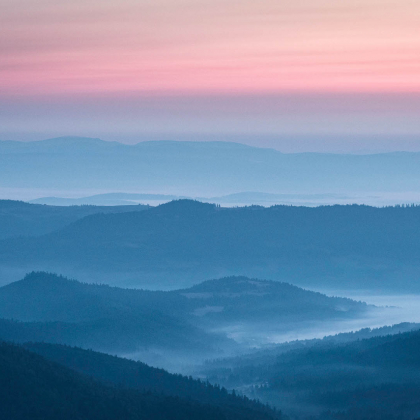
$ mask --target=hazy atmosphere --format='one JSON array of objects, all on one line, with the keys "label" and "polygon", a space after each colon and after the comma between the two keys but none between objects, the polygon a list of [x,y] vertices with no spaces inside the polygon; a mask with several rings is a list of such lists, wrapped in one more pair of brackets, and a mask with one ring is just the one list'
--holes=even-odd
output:
[{"label": "hazy atmosphere", "polygon": [[420,420],[420,2],[413,0],[294,0],[222,0],[74,0],[0,0],[0,419],[13,420]]},{"label": "hazy atmosphere", "polygon": [[330,152],[419,151],[420,72],[418,22],[420,15],[420,4],[412,0],[346,0],[337,3],[331,0],[302,0],[293,2],[266,0],[257,3],[250,1],[169,0],[149,1],[99,1],[1,0],[0,138],[4,140],[38,140],[65,135],[87,136],[132,143],[145,140],[228,140],[290,152]]}]

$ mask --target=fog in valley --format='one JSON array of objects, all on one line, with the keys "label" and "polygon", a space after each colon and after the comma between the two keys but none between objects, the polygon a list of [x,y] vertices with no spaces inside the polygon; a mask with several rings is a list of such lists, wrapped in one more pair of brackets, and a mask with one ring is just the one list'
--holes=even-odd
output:
[{"label": "fog in valley", "polygon": [[296,1],[254,0],[105,0],[0,0],[0,420],[420,420],[420,0],[300,0]]},{"label": "fog in valley", "polygon": [[[413,420],[420,407],[419,347],[420,343],[420,260],[420,217],[417,154],[347,155],[289,154],[236,144],[168,142],[130,146],[93,139],[62,138],[28,144],[2,143],[2,180],[0,207],[0,353],[0,379],[15,378],[12,389],[39,389],[32,411],[51,396],[50,387],[75,393],[74,398],[97,400],[91,407],[121,404],[132,412],[149,407],[151,418],[178,419],[160,413],[164,406],[172,413],[183,412],[191,419],[213,418],[240,419],[361,420],[368,419]],[[79,159],[91,161],[102,174],[101,180]],[[37,371],[35,379],[27,379],[26,371]],[[110,389],[120,394],[110,403]],[[16,366],[16,377],[10,372],[8,366]],[[61,406],[62,397],[50,403]],[[395,175],[389,175],[390,161]],[[29,155],[35,164],[28,165]]]}]

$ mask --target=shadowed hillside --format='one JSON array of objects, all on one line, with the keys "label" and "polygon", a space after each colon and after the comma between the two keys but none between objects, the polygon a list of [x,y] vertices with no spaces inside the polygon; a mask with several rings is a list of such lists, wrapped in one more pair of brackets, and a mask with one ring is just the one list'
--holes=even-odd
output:
[{"label": "shadowed hillside", "polygon": [[226,337],[228,331],[239,323],[245,328],[262,331],[266,328],[273,328],[279,331],[301,328],[314,321],[349,320],[363,316],[372,309],[363,303],[341,298],[331,298],[321,294],[303,290],[287,284],[239,277],[208,281],[189,289],[167,292],[124,289],[102,285],[84,284],[48,273],[31,273],[22,280],[0,288],[0,338],[19,342],[30,341],[42,341],[75,345],[112,352],[132,352],[143,349],[163,348],[169,351],[180,351],[190,353],[214,355],[218,352],[236,349],[239,345]]},{"label": "shadowed hillside", "polygon": [[221,411],[234,412],[246,411],[248,417],[261,416],[264,412],[268,415],[275,415],[271,410],[256,402],[234,396],[218,386],[180,375],[171,374],[162,369],[152,368],[143,363],[95,352],[67,346],[38,343],[25,343],[23,347],[44,357],[78,372],[94,378],[108,385],[116,385],[141,391],[150,391],[154,393],[196,401],[202,404],[207,404],[218,407]]},{"label": "shadowed hillside", "polygon": [[[257,397],[274,404],[282,402],[284,409],[292,414],[298,414],[300,418],[306,418],[305,414],[320,415],[319,419],[344,419],[348,420],[371,419],[414,419],[420,410],[420,376],[418,367],[420,366],[420,332],[418,328],[414,331],[360,340],[355,337],[354,341],[340,343],[339,340],[320,340],[305,347],[265,356],[247,357],[241,363],[241,358],[234,359],[229,368],[229,360],[225,360],[221,365],[217,362],[208,364],[205,371],[210,380],[232,387],[237,387],[250,396]],[[331,410],[330,414],[324,413]]]},{"label": "shadowed hillside", "polygon": [[336,288],[376,288],[419,290],[420,285],[412,280],[420,271],[420,207],[400,207],[378,208],[363,206],[331,206],[314,208],[283,206],[234,208],[230,209],[188,200],[179,200],[146,211],[115,214],[97,214],[83,218],[56,232],[36,238],[20,238],[0,241],[0,262],[3,266],[34,267],[63,272],[88,270],[96,273],[94,278],[98,281],[101,272],[130,273],[143,284],[151,279],[163,279],[175,289],[177,280],[194,282],[227,274],[241,274],[285,280],[300,285],[316,284]]},{"label": "shadowed hillside", "polygon": [[[189,384],[188,379],[171,376],[164,372],[149,372],[147,366],[135,365],[131,367],[131,375],[142,381],[141,376],[149,376],[143,386],[137,386],[133,377],[131,384],[126,380],[123,388],[119,382],[108,380],[108,386],[92,379],[92,375],[88,376],[76,372],[22,348],[12,345],[0,342],[0,417],[9,420],[37,419],[41,420],[72,419],[98,420],[96,419],[157,420],[185,420],[220,419],[267,420],[281,417],[281,415],[259,404],[230,395],[215,387],[208,393],[213,396],[213,403],[201,403],[193,391],[200,388],[200,383]],[[188,384],[184,399],[157,393],[152,383],[159,383],[159,377],[165,377],[168,382]],[[80,351],[75,349],[73,357],[67,348],[63,350],[68,352],[65,356],[67,365],[93,363],[90,372],[104,367],[101,363],[104,356],[97,354],[96,359],[100,362],[95,364],[95,355],[90,352],[80,356]],[[119,369],[118,360],[113,359],[105,368],[112,366]],[[45,353],[53,353],[49,347]],[[42,352],[43,348],[32,345]],[[120,364],[124,366],[125,361],[121,360]]]}]

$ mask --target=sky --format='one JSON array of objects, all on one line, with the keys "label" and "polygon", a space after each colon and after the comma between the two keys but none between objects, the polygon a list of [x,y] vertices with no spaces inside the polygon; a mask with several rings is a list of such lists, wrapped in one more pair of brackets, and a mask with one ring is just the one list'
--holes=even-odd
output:
[{"label": "sky", "polygon": [[415,0],[173,0],[0,0],[0,139],[33,140],[56,135],[86,135],[127,142],[164,138],[242,138],[249,144],[276,147],[291,147],[292,138],[313,136],[318,149],[326,151],[335,137],[344,142],[351,136],[394,136],[396,141],[387,146],[395,149],[408,147],[420,135],[420,2]]}]

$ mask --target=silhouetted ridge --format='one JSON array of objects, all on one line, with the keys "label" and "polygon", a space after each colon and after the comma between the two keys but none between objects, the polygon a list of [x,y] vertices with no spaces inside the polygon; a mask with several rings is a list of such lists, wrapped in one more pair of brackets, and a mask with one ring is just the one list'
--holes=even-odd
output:
[{"label": "silhouetted ridge", "polygon": [[17,200],[0,200],[0,204],[1,216],[4,216],[4,211],[7,210],[11,209],[15,210],[20,208],[27,209],[31,207],[31,204],[23,201]]},{"label": "silhouetted ridge", "polygon": [[64,227],[75,221],[87,216],[100,213],[116,213],[129,211],[132,212],[148,209],[148,206],[142,205],[95,206],[89,205],[67,206],[68,207],[28,203],[12,200],[0,200],[0,239],[23,236],[34,236],[43,235]]},{"label": "silhouetted ridge", "polygon": [[365,304],[342,298],[331,298],[321,294],[308,291],[286,284],[239,277],[209,281],[191,288],[165,292],[118,288],[102,285],[81,283],[51,274],[39,272],[29,274],[22,280],[0,288],[0,324],[0,338],[17,342],[38,341],[67,344],[109,352],[128,352],[145,351],[150,347],[171,352],[182,350],[187,353],[202,354],[236,349],[239,345],[222,332],[214,333],[224,327],[228,329],[239,322],[244,323],[251,328],[262,323],[277,325],[277,329],[295,328],[308,322],[336,319],[349,319],[361,316],[370,308]]},{"label": "silhouetted ridge", "polygon": [[[175,350],[188,347],[191,351],[208,348],[226,342],[225,338],[209,334],[184,320],[179,312],[171,310],[171,306],[180,300],[186,299],[168,296],[161,298],[162,292],[150,292],[135,290],[114,288],[103,285],[86,284],[45,273],[32,273],[23,280],[0,288],[0,317],[7,319],[0,321],[0,338],[19,342],[31,340],[64,343],[111,352],[120,351],[135,351],[152,346]],[[25,321],[13,324],[7,320]]]},{"label": "silhouetted ridge", "polygon": [[[214,150],[230,150],[237,151],[242,149],[246,150],[259,149],[256,147],[237,142],[215,141],[204,141],[202,142],[192,141],[157,140],[159,141],[144,141],[134,144],[133,147],[144,149],[152,149],[175,150],[178,152],[181,150],[205,151]],[[282,153],[274,149],[266,149],[280,154]]]},{"label": "silhouetted ridge", "polygon": [[80,285],[84,284],[74,279],[70,279],[61,275],[53,274],[55,273],[38,272],[32,271],[34,272],[29,273],[21,280],[11,283],[2,287],[6,288],[5,289],[18,287],[17,288],[32,286],[43,288],[57,287],[66,287]]},{"label": "silhouetted ridge", "polygon": [[362,193],[364,198],[378,193],[380,202],[384,190],[390,193],[387,198],[394,192],[418,192],[420,175],[420,153],[396,153],[369,155],[348,155],[313,153],[284,154],[272,149],[252,147],[236,143],[214,142],[177,142],[165,141],[141,142],[136,145],[129,145],[92,139],[68,137],[34,142],[0,142],[0,176],[3,188],[16,188],[20,187],[70,191],[103,189],[106,184],[108,191],[162,191],[173,192],[172,188],[190,195],[193,190],[205,196],[211,194],[222,195],[242,191],[259,191],[277,194],[306,194],[310,191],[331,194],[351,195],[355,192]]},{"label": "silhouetted ridge", "polygon": [[217,206],[213,204],[208,203],[204,203],[197,200],[185,199],[178,199],[180,200],[175,200],[159,205],[154,211],[175,212],[182,212],[182,215],[185,211],[190,212],[199,212],[204,210],[211,211],[216,210]]},{"label": "silhouetted ridge", "polygon": [[[193,286],[187,290],[201,292],[209,291],[216,292],[221,292],[230,291],[234,292],[239,291],[243,291],[267,289],[270,290],[277,289],[277,290],[281,289],[287,291],[300,291],[304,293],[309,293],[306,291],[296,286],[283,282],[279,282],[246,277],[244,276],[231,276],[223,278],[208,280]],[[315,292],[308,292],[310,293],[317,293]]]},{"label": "silhouetted ridge", "polygon": [[81,270],[105,271],[138,273],[146,277],[148,273],[163,275],[167,278],[181,278],[186,276],[201,280],[226,274],[246,274],[252,277],[267,277],[307,286],[311,283],[342,287],[351,281],[353,287],[388,286],[398,283],[398,287],[415,288],[411,279],[420,273],[420,262],[418,256],[420,252],[420,207],[401,207],[379,208],[355,205],[343,206],[327,206],[314,208],[289,206],[225,208],[190,200],[178,200],[143,211],[92,215],[78,220],[64,228],[38,238],[9,240],[0,242],[0,263],[9,265],[28,266],[41,264],[45,267],[66,265]]}]

